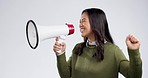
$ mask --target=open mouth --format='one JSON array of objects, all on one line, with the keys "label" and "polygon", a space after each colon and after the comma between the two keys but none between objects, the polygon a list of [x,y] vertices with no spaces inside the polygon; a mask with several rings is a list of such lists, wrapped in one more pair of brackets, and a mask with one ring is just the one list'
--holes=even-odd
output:
[{"label": "open mouth", "polygon": [[83,27],[82,29],[81,27],[80,32],[83,33],[85,29]]}]

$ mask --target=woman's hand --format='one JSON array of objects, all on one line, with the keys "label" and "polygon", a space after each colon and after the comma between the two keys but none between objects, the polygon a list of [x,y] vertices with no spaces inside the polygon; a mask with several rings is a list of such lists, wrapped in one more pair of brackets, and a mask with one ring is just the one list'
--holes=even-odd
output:
[{"label": "woman's hand", "polygon": [[59,40],[57,36],[56,41],[53,47],[53,51],[57,54],[60,55],[64,53],[66,48],[66,44],[64,42],[60,43],[58,42]]},{"label": "woman's hand", "polygon": [[133,50],[141,48],[140,47],[140,43],[139,39],[135,37],[135,36],[130,34],[130,36],[129,34],[126,38],[126,44],[128,48]]}]

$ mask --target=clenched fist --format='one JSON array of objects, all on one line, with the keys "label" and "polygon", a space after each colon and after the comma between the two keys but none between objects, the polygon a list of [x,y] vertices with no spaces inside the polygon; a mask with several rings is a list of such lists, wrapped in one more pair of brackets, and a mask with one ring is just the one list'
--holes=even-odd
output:
[{"label": "clenched fist", "polygon": [[133,50],[141,48],[140,47],[140,43],[139,39],[135,37],[135,36],[130,34],[130,36],[129,34],[126,38],[126,44],[128,48]]},{"label": "clenched fist", "polygon": [[53,47],[53,51],[58,55],[60,55],[64,53],[66,48],[66,46],[65,42],[60,43],[58,42],[59,40],[60,39],[56,38],[56,41]]}]

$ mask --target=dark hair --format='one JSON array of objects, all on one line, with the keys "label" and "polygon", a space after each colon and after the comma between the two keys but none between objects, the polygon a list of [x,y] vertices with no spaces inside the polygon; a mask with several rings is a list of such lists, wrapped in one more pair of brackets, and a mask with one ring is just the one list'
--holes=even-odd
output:
[{"label": "dark hair", "polygon": [[[95,57],[98,61],[102,61],[104,58],[104,43],[105,41],[110,42],[114,44],[114,42],[110,34],[107,21],[105,13],[104,14],[103,10],[95,8],[91,8],[87,9],[86,8],[83,12],[82,10],[82,15],[84,12],[88,14],[90,25],[93,33],[94,33],[97,45],[97,52],[95,52],[95,54],[91,57]],[[80,44],[80,45],[75,53],[77,54],[75,55],[81,55],[83,52],[83,48],[86,47],[86,43],[88,38],[84,38],[84,42]]]}]

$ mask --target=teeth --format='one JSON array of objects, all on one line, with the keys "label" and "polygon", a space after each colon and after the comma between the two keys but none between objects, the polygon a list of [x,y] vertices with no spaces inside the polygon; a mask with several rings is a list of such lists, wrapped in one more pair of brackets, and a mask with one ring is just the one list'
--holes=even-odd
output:
[{"label": "teeth", "polygon": [[83,33],[84,29],[80,29],[80,32]]}]

